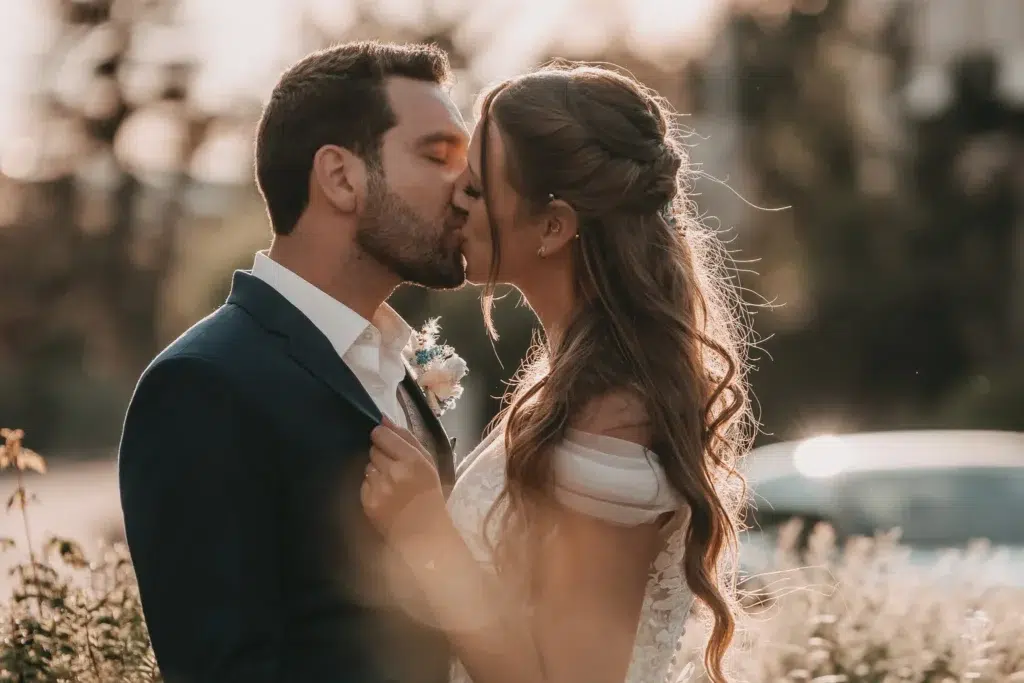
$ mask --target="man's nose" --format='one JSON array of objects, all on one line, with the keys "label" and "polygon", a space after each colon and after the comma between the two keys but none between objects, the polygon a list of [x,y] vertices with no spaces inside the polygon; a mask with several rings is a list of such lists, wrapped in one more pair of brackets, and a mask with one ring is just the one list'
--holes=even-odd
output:
[{"label": "man's nose", "polygon": [[464,223],[468,219],[469,213],[467,210],[457,205],[453,201],[450,206],[453,220],[459,223]]},{"label": "man's nose", "polygon": [[469,199],[465,192],[465,183],[461,181],[457,181],[453,188],[451,203],[453,207],[457,212],[468,215],[469,211]]}]

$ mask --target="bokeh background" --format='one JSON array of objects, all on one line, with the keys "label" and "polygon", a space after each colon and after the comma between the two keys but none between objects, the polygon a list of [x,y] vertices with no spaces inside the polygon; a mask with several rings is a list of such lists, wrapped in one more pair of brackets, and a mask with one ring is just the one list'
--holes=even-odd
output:
[{"label": "bokeh background", "polygon": [[[751,377],[763,426],[758,445],[817,433],[930,427],[1024,430],[1024,0],[0,0],[0,424],[26,430],[26,445],[46,455],[54,472],[32,484],[42,502],[35,531],[72,533],[97,516],[106,535],[120,535],[113,461],[125,408],[139,373],[158,350],[225,299],[233,269],[246,267],[271,234],[252,180],[251,139],[260,108],[282,69],[308,51],[338,41],[361,38],[434,42],[448,49],[459,79],[453,95],[471,121],[475,94],[488,83],[558,57],[617,63],[671,100],[689,131],[693,164],[702,172],[694,196],[703,215],[729,242],[752,306],[758,343]],[[498,343],[485,337],[475,289],[439,295],[406,287],[392,302],[414,324],[439,314],[445,336],[469,362],[468,390],[455,412],[445,417],[463,455],[474,445],[530,342],[535,319],[512,295],[497,306]],[[1,533],[21,521],[0,516]]]}]

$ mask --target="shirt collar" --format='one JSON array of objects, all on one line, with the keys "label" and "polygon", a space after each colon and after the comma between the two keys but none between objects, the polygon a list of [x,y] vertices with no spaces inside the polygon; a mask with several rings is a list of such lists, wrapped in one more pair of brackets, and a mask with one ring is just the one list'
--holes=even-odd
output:
[{"label": "shirt collar", "polygon": [[400,352],[409,344],[414,330],[401,317],[395,310],[385,302],[376,310],[372,323],[367,326],[374,328],[379,332],[382,345],[394,351]]},{"label": "shirt collar", "polygon": [[373,330],[378,333],[381,345],[399,352],[409,343],[413,329],[385,302],[375,312],[372,323],[342,303],[313,285],[291,270],[270,258],[264,250],[256,253],[251,275],[264,281],[278,292],[308,318],[328,339],[339,355],[344,355],[366,332],[373,336]]}]

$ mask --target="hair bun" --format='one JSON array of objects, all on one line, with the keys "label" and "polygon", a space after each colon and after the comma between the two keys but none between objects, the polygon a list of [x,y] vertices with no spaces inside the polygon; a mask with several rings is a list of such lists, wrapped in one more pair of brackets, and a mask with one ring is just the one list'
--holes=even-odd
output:
[{"label": "hair bun", "polygon": [[625,199],[625,205],[638,213],[645,214],[655,213],[661,210],[675,198],[678,192],[678,176],[683,161],[678,151],[665,140],[657,142],[658,149],[654,154],[652,160],[642,165],[642,169],[636,183],[632,186],[633,191]]}]

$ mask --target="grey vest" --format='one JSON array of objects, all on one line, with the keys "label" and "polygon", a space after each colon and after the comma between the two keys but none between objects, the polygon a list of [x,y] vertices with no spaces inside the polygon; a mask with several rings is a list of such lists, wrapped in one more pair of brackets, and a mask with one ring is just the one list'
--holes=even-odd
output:
[{"label": "grey vest", "polygon": [[410,373],[409,373],[399,386],[398,393],[399,404],[406,417],[409,430],[420,442],[432,456],[440,476],[446,495],[454,484],[454,452],[455,440],[448,438],[440,421],[431,411],[424,396]]}]

